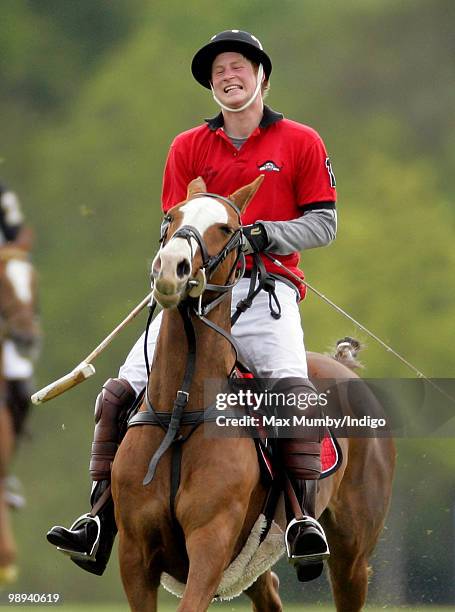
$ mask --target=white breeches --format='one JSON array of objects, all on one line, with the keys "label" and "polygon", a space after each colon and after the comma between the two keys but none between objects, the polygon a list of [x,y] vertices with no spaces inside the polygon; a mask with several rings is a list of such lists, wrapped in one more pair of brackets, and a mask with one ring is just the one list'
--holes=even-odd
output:
[{"label": "white breeches", "polygon": [[33,375],[33,365],[31,361],[21,356],[17,350],[13,341],[9,340],[4,340],[2,348],[2,353],[3,375],[6,379],[27,379]]},{"label": "white breeches", "polygon": [[[244,365],[253,369],[260,378],[308,377],[304,337],[295,291],[284,283],[276,281],[276,294],[281,306],[281,317],[275,320],[270,314],[268,293],[261,291],[250,308],[242,314],[232,329],[232,334],[240,348],[239,359]],[[127,380],[138,394],[146,384],[146,372],[144,356],[144,333],[132,348],[124,364],[119,371],[119,377]],[[161,312],[151,323],[148,338],[148,357],[151,365],[162,316]],[[239,300],[245,298],[248,292],[250,280],[243,278],[233,290],[232,306],[233,312]]]}]

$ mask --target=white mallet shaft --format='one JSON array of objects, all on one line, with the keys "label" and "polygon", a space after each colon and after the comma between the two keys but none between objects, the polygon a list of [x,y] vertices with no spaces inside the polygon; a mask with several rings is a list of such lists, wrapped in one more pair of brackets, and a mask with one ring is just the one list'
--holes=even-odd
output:
[{"label": "white mallet shaft", "polygon": [[95,373],[95,369],[91,362],[106,348],[119,332],[141,312],[145,306],[149,304],[152,297],[152,293],[150,293],[140,302],[114,330],[76,367],[69,373],[36,392],[31,397],[31,401],[35,404],[40,404],[54,398],[87,379]]},{"label": "white mallet shaft", "polygon": [[80,383],[95,373],[94,365],[83,362],[73,369],[74,370],[43,388],[38,391],[31,396],[31,401],[35,404],[40,404],[54,398]]}]

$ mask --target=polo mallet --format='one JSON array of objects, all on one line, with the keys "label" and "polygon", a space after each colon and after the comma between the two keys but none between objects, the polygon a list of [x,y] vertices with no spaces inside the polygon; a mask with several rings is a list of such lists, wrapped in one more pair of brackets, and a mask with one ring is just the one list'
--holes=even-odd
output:
[{"label": "polo mallet", "polygon": [[87,379],[95,373],[95,368],[92,362],[110,343],[119,332],[141,312],[146,305],[149,304],[153,293],[149,293],[126,317],[86,358],[69,373],[36,392],[31,397],[31,401],[35,404],[40,404],[56,397]]},{"label": "polo mallet", "polygon": [[271,262],[284,271],[291,277],[314,293],[340,314],[349,320],[374,340],[416,374],[420,378],[426,381],[432,387],[453,403],[455,403],[455,399],[442,388],[391,347],[375,334],[348,313],[337,305],[325,295],[319,291],[305,280],[302,279],[286,267],[286,266],[266,252],[264,254]]}]

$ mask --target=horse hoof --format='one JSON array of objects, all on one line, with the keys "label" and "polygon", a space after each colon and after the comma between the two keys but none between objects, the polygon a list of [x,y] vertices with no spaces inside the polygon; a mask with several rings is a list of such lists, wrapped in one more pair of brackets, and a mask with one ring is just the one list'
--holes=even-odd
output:
[{"label": "horse hoof", "polygon": [[0,568],[0,586],[8,585],[14,583],[18,578],[18,569],[16,565],[13,564],[1,567]]}]

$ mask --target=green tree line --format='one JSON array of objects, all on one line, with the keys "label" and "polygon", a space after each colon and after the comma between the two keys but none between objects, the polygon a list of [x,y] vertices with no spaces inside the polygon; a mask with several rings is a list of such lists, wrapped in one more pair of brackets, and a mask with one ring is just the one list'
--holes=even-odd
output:
[{"label": "green tree line", "polygon": [[[174,136],[218,112],[209,94],[193,81],[188,67],[196,49],[218,31],[235,26],[258,34],[274,64],[268,103],[288,117],[313,126],[321,133],[329,150],[338,182],[339,234],[331,247],[302,254],[302,265],[309,281],[431,377],[452,378],[455,355],[455,305],[454,188],[450,178],[454,163],[454,91],[455,39],[452,34],[455,8],[450,0],[379,0],[327,2],[312,0],[196,2],[129,0],[106,1],[3,0],[0,19],[0,177],[18,191],[29,220],[38,233],[34,259],[40,275],[40,304],[46,341],[37,370],[37,386],[42,386],[73,368],[149,290],[148,270],[159,237],[161,178],[167,150]],[[22,553],[22,585],[33,592],[60,585],[69,599],[102,599],[121,596],[117,568],[114,562],[103,580],[92,579],[58,557],[44,541],[44,533],[53,523],[66,522],[85,509],[90,480],[86,470],[92,430],[92,404],[104,379],[115,374],[145,321],[133,324],[98,361],[96,378],[53,402],[34,409],[31,420],[32,440],[23,444],[16,468],[26,483],[30,506],[16,521]],[[403,514],[400,522],[407,563],[405,597],[448,602],[453,595],[446,586],[454,556],[443,538],[450,532],[451,510],[455,497],[453,439],[443,442],[424,440],[399,441],[397,492]],[[326,352],[340,336],[353,335],[367,345],[362,357],[367,377],[414,377],[413,373],[311,293],[301,306],[308,349]],[[431,499],[409,518],[419,493]],[[432,515],[436,512],[440,529],[435,532]],[[307,597],[326,597],[315,588]],[[297,598],[296,584],[288,583]]]}]

